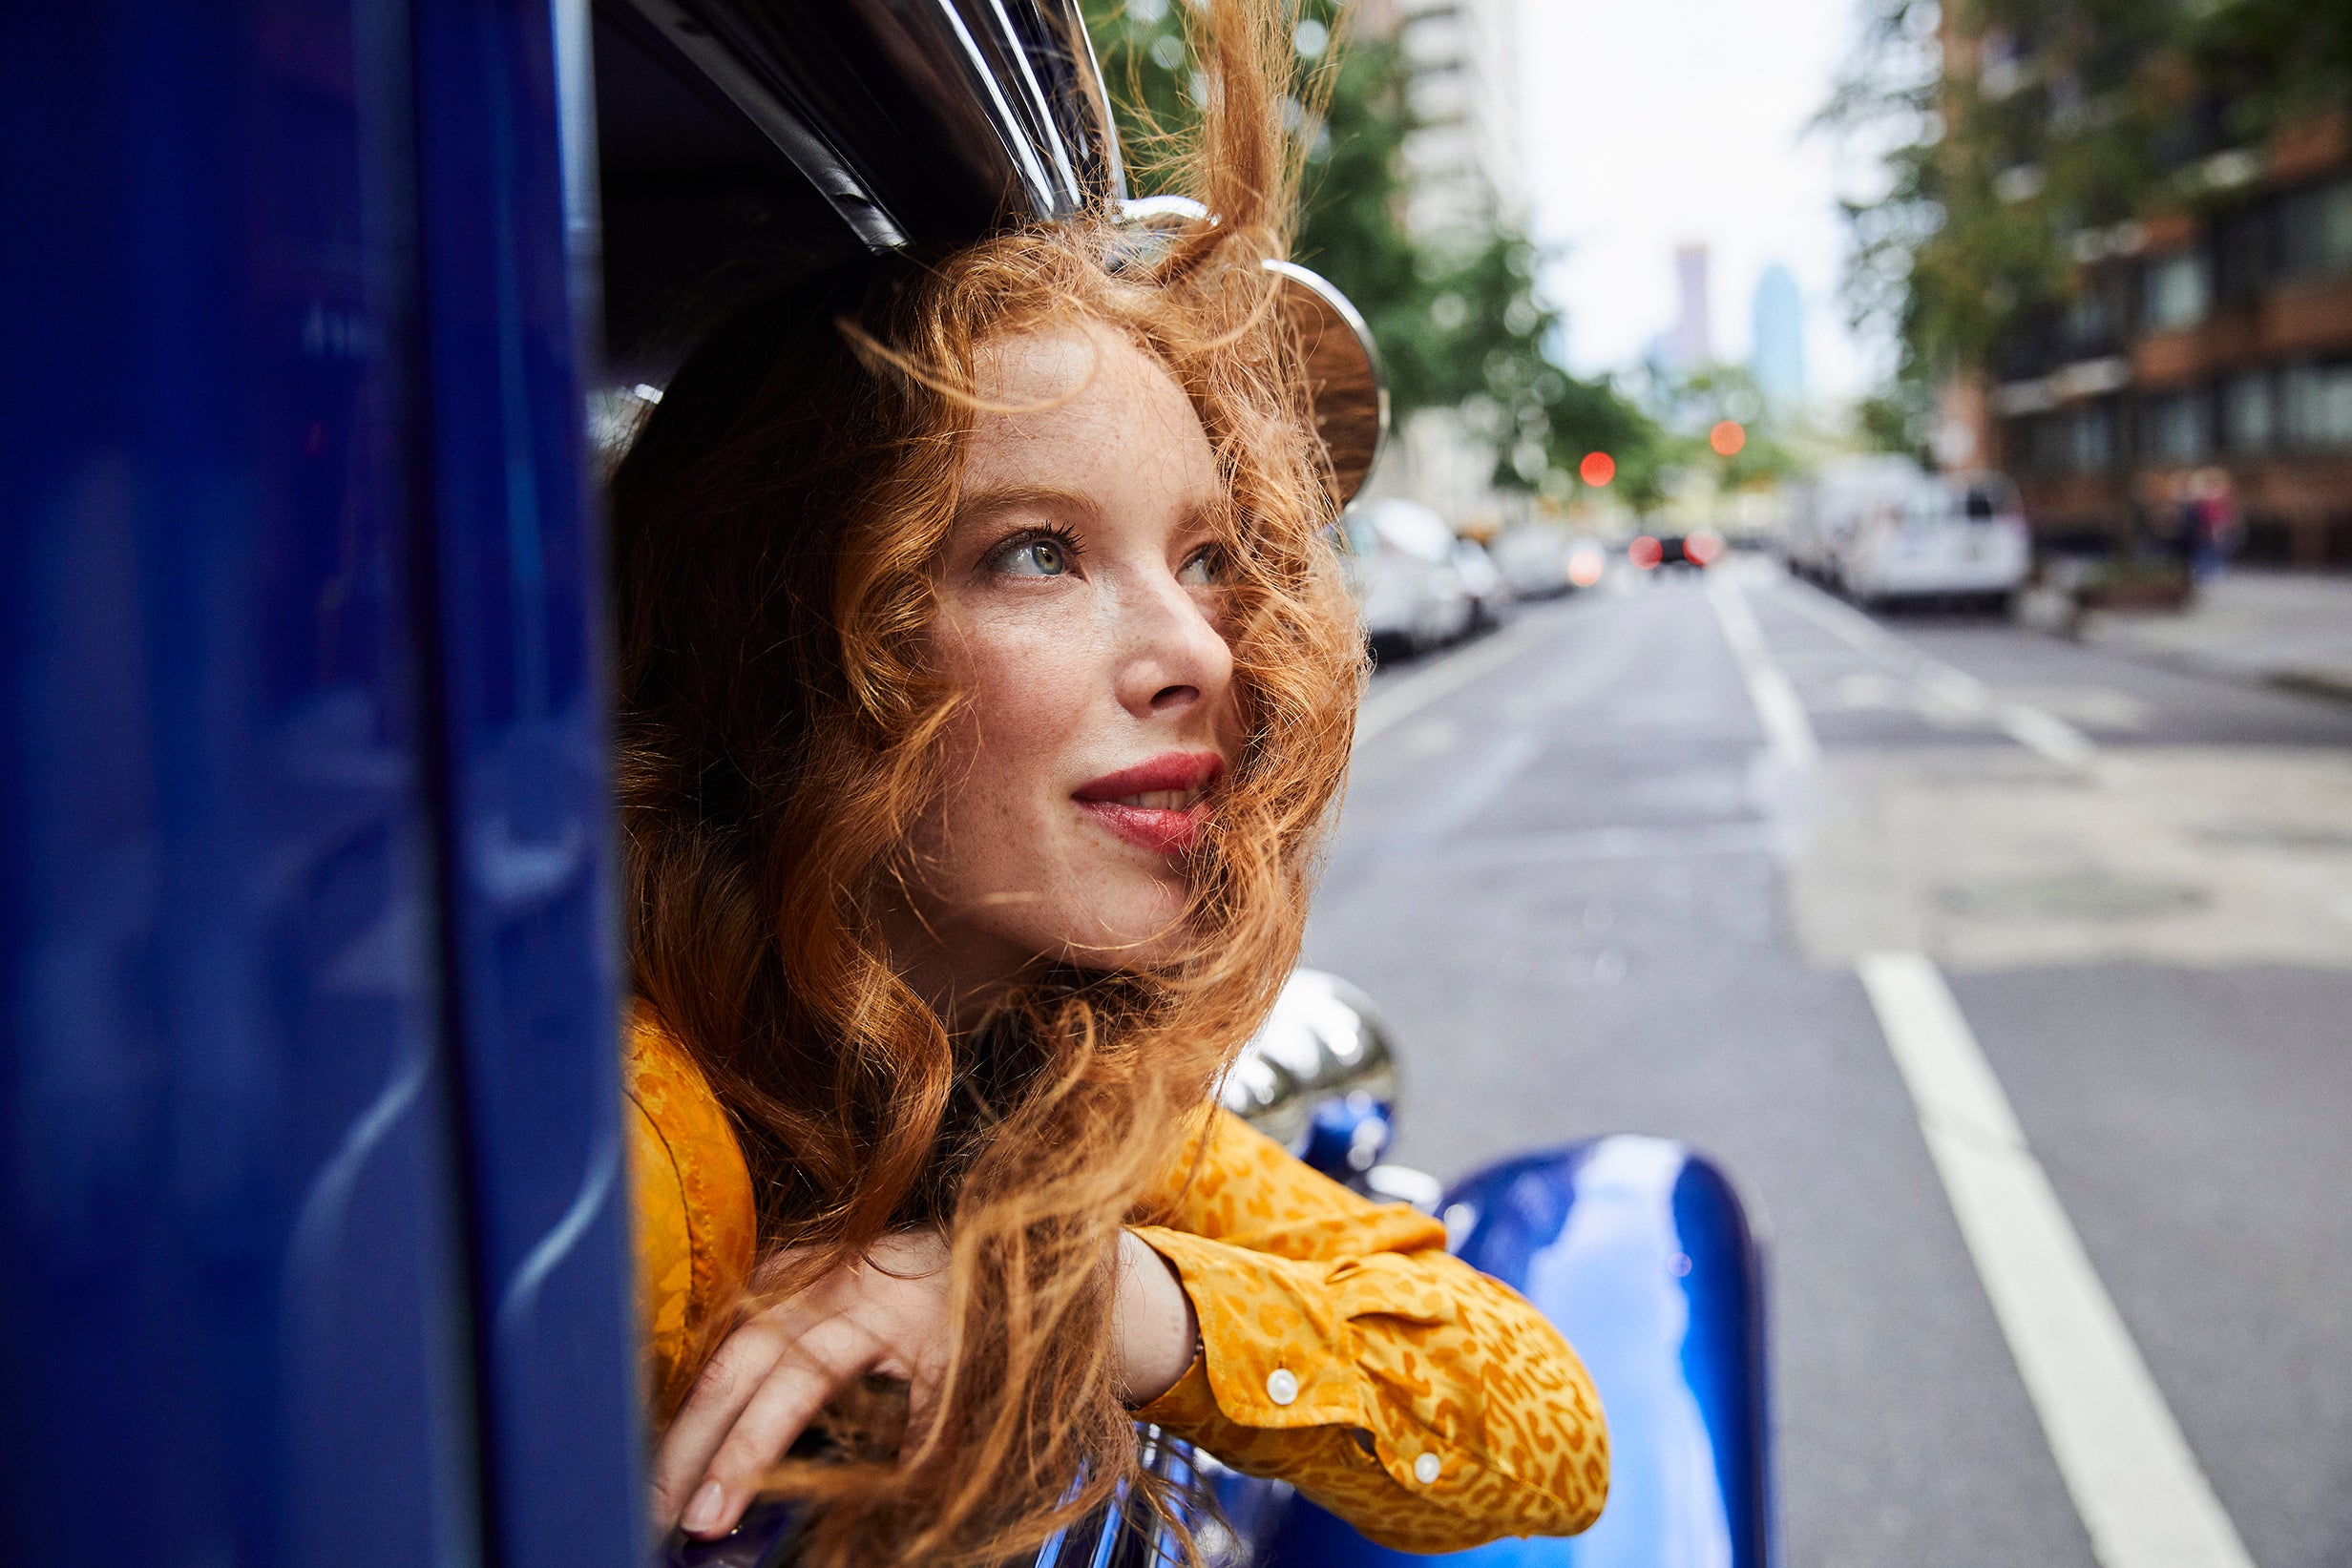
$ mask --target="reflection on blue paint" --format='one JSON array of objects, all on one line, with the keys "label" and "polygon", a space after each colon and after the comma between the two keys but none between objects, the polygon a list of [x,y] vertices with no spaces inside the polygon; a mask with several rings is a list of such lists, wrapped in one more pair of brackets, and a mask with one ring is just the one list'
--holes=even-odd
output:
[{"label": "reflection on blue paint", "polygon": [[[1691,1315],[1684,1286],[1690,1267],[1670,1214],[1672,1183],[1683,1158],[1678,1146],[1650,1139],[1616,1139],[1596,1149],[1583,1169],[1585,1197],[1573,1206],[1558,1241],[1530,1256],[1525,1290],[1544,1307],[1604,1383],[1612,1441],[1612,1496],[1602,1519],[1575,1546],[1574,1560],[1581,1563],[1689,1564],[1692,1568],[1728,1568],[1732,1559],[1721,1484],[1706,1419],[1682,1366]],[[1522,1182],[1544,1179],[1533,1171]]]},{"label": "reflection on blue paint", "polygon": [[1622,1134],[1503,1163],[1471,1177],[1447,1195],[1445,1211],[1464,1259],[1526,1294],[1574,1344],[1599,1389],[1611,1431],[1611,1491],[1601,1520],[1581,1537],[1508,1539],[1439,1558],[1414,1558],[1371,1543],[1334,1516],[1302,1502],[1292,1506],[1271,1546],[1271,1561],[1287,1568],[1395,1568],[1434,1561],[1585,1568],[1763,1568],[1774,1560],[1760,1258],[1739,1198],[1720,1170],[1678,1142]]}]

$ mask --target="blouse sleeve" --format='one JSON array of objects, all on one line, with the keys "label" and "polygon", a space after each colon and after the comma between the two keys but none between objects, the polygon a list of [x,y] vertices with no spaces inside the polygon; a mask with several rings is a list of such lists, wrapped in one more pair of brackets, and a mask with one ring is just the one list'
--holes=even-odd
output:
[{"label": "blouse sleeve", "polygon": [[754,1206],[749,1176],[727,1118],[691,1059],[640,1004],[625,1035],[624,1076],[639,1316],[648,1397],[658,1423],[666,1423],[683,1401],[713,1338],[726,1327],[753,1265]]},{"label": "blouse sleeve", "polygon": [[1313,1172],[1236,1118],[1219,1111],[1151,1216],[1166,1223],[1135,1228],[1178,1272],[1200,1323],[1202,1353],[1180,1382],[1137,1414],[1191,1440],[1239,1471],[1283,1479],[1379,1543],[1418,1553],[1460,1550],[1506,1535],[1572,1535],[1594,1522],[1607,1491],[1607,1440],[1599,1400],[1581,1361],[1546,1319],[1516,1292],[1446,1254],[1443,1226],[1404,1205],[1377,1205]]}]

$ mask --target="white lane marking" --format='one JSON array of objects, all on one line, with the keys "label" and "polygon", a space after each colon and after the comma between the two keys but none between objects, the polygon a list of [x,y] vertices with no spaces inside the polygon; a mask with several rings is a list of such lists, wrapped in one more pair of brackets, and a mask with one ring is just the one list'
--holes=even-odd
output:
[{"label": "white lane marking", "polygon": [[1354,743],[1358,748],[1375,736],[1424,707],[1519,657],[1554,629],[1554,617],[1526,616],[1478,644],[1455,654],[1435,664],[1381,685],[1367,696],[1359,709]]},{"label": "white lane marking", "polygon": [[2079,728],[2046,710],[2022,703],[2001,703],[1995,718],[2006,733],[2025,746],[2064,766],[2079,769],[2089,766],[2097,758],[2097,745]]},{"label": "white lane marking", "polygon": [[2020,743],[2062,766],[2081,770],[2095,762],[2098,746],[2082,730],[2040,707],[1997,698],[1984,681],[1910,645],[1887,632],[1863,614],[1808,585],[1791,583],[1779,601],[1873,660],[1909,679],[1927,698],[1964,718],[1984,718]]},{"label": "white lane marking", "polygon": [[1988,1062],[1935,964],[1916,951],[1866,955],[1858,970],[1912,1098],[1934,1163],[2064,1479],[2104,1568],[2253,1568],[2249,1556],[2206,1478],[2033,1153]]},{"label": "white lane marking", "polygon": [[1785,763],[1797,769],[1811,766],[1819,760],[1819,746],[1804,708],[1789,679],[1774,660],[1759,625],[1733,577],[1721,572],[1710,574],[1706,591],[1726,641],[1733,655],[1773,752]]}]

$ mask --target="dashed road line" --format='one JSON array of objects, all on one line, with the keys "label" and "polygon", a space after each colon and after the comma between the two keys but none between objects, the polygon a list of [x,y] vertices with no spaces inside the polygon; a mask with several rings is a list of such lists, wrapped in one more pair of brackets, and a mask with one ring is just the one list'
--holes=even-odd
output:
[{"label": "dashed road line", "polygon": [[1984,681],[1904,642],[1858,611],[1807,585],[1791,584],[1776,600],[1874,661],[1906,679],[1938,703],[1961,716],[1985,719],[2020,744],[2068,769],[2086,769],[2096,760],[2098,749],[2088,734],[2045,709],[1998,698]]},{"label": "dashed road line", "polygon": [[1917,1112],[1925,1140],[1964,1237],[2067,1486],[2104,1568],[2253,1568],[2250,1558],[2190,1448],[2026,1138],[2006,1095],[1942,974],[1923,953],[1895,952],[1864,956],[1858,970]]},{"label": "dashed road line", "polygon": [[1804,707],[1792,683],[1774,659],[1757,621],[1733,576],[1720,571],[1708,575],[1707,594],[1724,637],[1733,656],[1774,756],[1793,768],[1807,768],[1819,762],[1819,745]]}]

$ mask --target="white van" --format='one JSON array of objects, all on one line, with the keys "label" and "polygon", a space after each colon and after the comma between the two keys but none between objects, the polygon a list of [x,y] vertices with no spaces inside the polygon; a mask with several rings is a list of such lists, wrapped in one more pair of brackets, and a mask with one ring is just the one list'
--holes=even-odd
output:
[{"label": "white van", "polygon": [[1865,605],[1902,599],[1964,599],[2006,615],[2026,578],[2030,562],[2029,534],[2015,487],[2004,474],[1982,472],[1923,477],[1899,511],[1877,510],[1864,516],[1838,551],[1838,577],[1844,592]]},{"label": "white van", "polygon": [[1782,539],[1782,553],[1791,571],[1825,587],[1838,588],[1841,550],[1871,517],[1899,515],[1928,478],[1922,467],[1907,457],[1884,454],[1846,459],[1826,464],[1813,479],[1795,488]]},{"label": "white van", "polygon": [[1782,550],[1792,570],[1867,605],[1923,599],[1969,600],[2005,612],[2029,573],[2029,536],[2015,487],[2005,475],[1989,472],[1929,475],[1906,457],[1878,456],[1831,465],[1796,498]]}]

